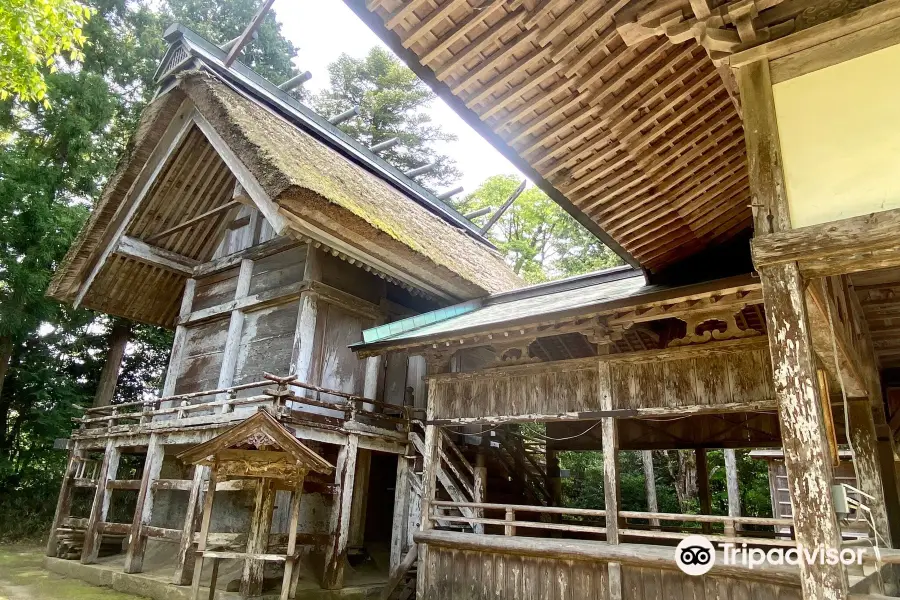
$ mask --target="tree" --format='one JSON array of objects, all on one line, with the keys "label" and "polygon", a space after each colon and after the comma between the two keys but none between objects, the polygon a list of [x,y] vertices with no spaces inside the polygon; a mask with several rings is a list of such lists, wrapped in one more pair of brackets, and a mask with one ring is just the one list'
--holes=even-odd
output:
[{"label": "tree", "polygon": [[81,29],[91,16],[91,10],[81,3],[74,0],[7,0],[0,4],[0,101],[15,96],[24,101],[41,101],[48,104],[45,71],[55,72],[62,56],[73,62],[83,58],[82,48],[86,39]]},{"label": "tree", "polygon": [[[515,272],[531,283],[593,271],[621,264],[621,260],[538,188],[532,186],[527,188],[489,231],[487,235],[505,257]],[[489,178],[474,192],[457,203],[456,208],[465,214],[484,208],[491,208],[491,213],[475,220],[479,224],[484,224],[520,184],[520,180],[513,175],[498,175]]]},{"label": "tree", "polygon": [[365,145],[370,146],[395,137],[399,139],[399,144],[378,153],[382,158],[403,171],[435,162],[438,166],[429,173],[416,177],[417,181],[433,189],[454,183],[460,175],[451,159],[438,153],[432,146],[433,142],[455,140],[455,136],[444,131],[433,122],[425,110],[435,98],[434,93],[408,68],[386,50],[375,46],[365,58],[357,59],[343,53],[329,68],[330,88],[316,95],[312,101],[313,108],[323,116],[332,117],[359,105],[359,115],[339,125],[342,130]]}]

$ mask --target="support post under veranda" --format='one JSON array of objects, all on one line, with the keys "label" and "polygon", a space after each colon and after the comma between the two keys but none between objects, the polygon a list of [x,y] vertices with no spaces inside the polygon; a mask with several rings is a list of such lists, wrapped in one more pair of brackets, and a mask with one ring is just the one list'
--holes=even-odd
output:
[{"label": "support post under veranda", "polygon": [[75,445],[68,453],[67,467],[62,482],[54,517],[52,524],[46,549],[46,556],[55,557],[58,553],[58,531],[66,519],[70,516],[72,500],[74,489],[74,480],[79,466],[84,460],[84,452]]},{"label": "support post under veranda", "polygon": [[85,533],[81,559],[81,564],[91,564],[97,561],[102,539],[101,524],[105,522],[108,512],[112,491],[109,487],[109,482],[116,479],[120,457],[120,450],[114,443],[113,438],[108,438],[99,474],[96,481],[96,488],[92,506]]},{"label": "support post under veranda", "polygon": [[124,569],[126,573],[140,573],[143,569],[143,560],[146,549],[147,537],[143,530],[151,521],[155,494],[151,484],[158,479],[163,462],[164,448],[158,434],[152,434],[148,443],[140,485],[130,535]]},{"label": "support post under veranda", "polygon": [[[207,545],[214,500],[216,483],[218,475],[216,466],[214,465],[210,469],[208,490],[204,499],[201,525],[194,563],[192,582],[192,590],[191,597],[194,600],[199,600],[200,586],[204,558],[204,554]],[[215,594],[215,575],[210,582],[210,598]],[[215,562],[213,566],[214,574],[217,573],[218,559],[214,559]]]},{"label": "support post under veranda", "polygon": [[358,435],[350,434],[345,445],[340,448],[335,473],[335,482],[338,487],[339,494],[332,508],[331,523],[332,539],[326,551],[325,566],[322,584],[323,589],[339,589],[343,587],[344,571],[350,532],[350,520],[352,509],[352,502],[358,452]]},{"label": "support post under veranda", "polygon": [[853,457],[857,481],[857,488],[872,498],[861,498],[862,502],[869,508],[871,523],[878,538],[878,547],[892,547],[892,539],[886,506],[884,488],[878,453],[878,442],[871,404],[867,397],[848,402],[849,440],[853,450]]},{"label": "support post under veranda", "polygon": [[211,488],[204,493],[204,487],[209,482],[210,474],[210,467],[203,465],[195,465],[185,514],[183,522],[181,537],[176,555],[176,567],[173,579],[174,585],[191,585],[193,578],[194,558],[194,533],[201,525],[205,495],[215,491]]}]

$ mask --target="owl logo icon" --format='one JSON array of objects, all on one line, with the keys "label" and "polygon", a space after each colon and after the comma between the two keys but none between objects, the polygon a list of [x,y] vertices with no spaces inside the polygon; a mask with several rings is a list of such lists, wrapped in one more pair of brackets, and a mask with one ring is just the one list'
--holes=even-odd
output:
[{"label": "owl logo icon", "polygon": [[687,537],[680,542],[675,550],[675,561],[679,568],[685,573],[692,576],[698,576],[703,575],[710,571],[715,563],[715,551],[711,542],[706,537],[695,535]]}]

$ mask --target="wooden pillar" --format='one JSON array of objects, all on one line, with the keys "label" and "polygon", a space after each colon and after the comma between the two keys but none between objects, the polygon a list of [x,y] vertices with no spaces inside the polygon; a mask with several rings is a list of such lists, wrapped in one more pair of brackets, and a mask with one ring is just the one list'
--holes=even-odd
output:
[{"label": "wooden pillar", "polygon": [[[318,310],[318,295],[311,291],[303,291],[301,295],[297,326],[293,343],[291,374],[296,374],[301,382],[312,382],[314,375],[314,357],[316,326]],[[321,266],[319,256],[320,251],[308,243],[306,260],[304,266],[304,282],[317,281],[321,279]],[[303,395],[307,391],[296,387],[296,393]]]},{"label": "wooden pillar", "polygon": [[[398,455],[394,505],[393,509],[391,543],[390,548],[390,570],[392,574],[400,564],[405,548],[409,523],[409,513],[411,501],[409,474],[412,460],[403,455]],[[411,448],[406,453],[410,454]]]},{"label": "wooden pillar", "polygon": [[350,530],[348,543],[349,547],[359,548],[364,546],[365,531],[368,502],[368,490],[370,478],[372,454],[370,450],[358,450],[350,517]]},{"label": "wooden pillar", "polygon": [[[181,366],[184,348],[187,336],[187,328],[181,324],[176,327],[173,343],[162,392],[162,397],[172,396],[175,392],[177,380]],[[191,313],[196,285],[196,279],[186,280],[179,313],[179,317],[186,317]]]},{"label": "wooden pillar", "polygon": [[560,506],[562,497],[562,483],[559,462],[558,451],[552,448],[548,445],[545,451],[545,460],[547,476],[549,480],[552,506]]},{"label": "wooden pillar", "polygon": [[[473,469],[473,501],[476,503],[484,503],[486,498],[487,473],[485,452],[483,446],[479,446],[476,457],[476,463]],[[474,534],[484,534],[484,524],[476,523],[473,527]],[[484,509],[475,509],[474,511],[476,518],[485,518]]]},{"label": "wooden pillar", "polygon": [[[653,461],[653,455],[651,450],[643,450],[641,454],[645,479],[645,489],[647,498],[648,512],[659,512],[654,466]],[[650,519],[650,525],[656,527],[660,525],[659,519]]]},{"label": "wooden pillar", "polygon": [[335,472],[335,482],[339,489],[339,493],[334,502],[331,515],[331,527],[332,539],[326,551],[325,566],[322,585],[323,589],[339,589],[343,587],[344,566],[349,536],[349,531],[356,466],[358,454],[358,435],[350,433],[346,444],[340,449]]},{"label": "wooden pillar", "polygon": [[[830,452],[824,426],[801,277],[796,262],[764,269],[760,272],[767,316],[775,389],[779,404],[779,417],[786,469],[797,542],[805,548],[839,548],[841,543],[840,529],[831,492],[833,477]],[[847,598],[847,575],[842,565],[811,564],[801,561],[800,566],[803,597],[807,600],[835,600]]]},{"label": "wooden pillar", "polygon": [[[724,452],[726,483],[726,487],[728,502],[728,517],[737,518],[741,516],[741,504],[739,482],[739,473],[736,452],[734,449],[725,449]],[[735,524],[733,534],[740,530],[739,524]]]},{"label": "wooden pillar", "polygon": [[882,477],[884,497],[893,544],[895,548],[900,546],[900,480],[898,480],[897,469],[895,462],[895,452],[890,427],[885,424],[876,426],[878,445],[879,464]]},{"label": "wooden pillar", "polygon": [[[379,391],[381,387],[381,383],[383,370],[383,357],[380,355],[367,357],[365,361],[364,387],[363,396],[370,399],[379,400]],[[363,409],[372,412],[376,411],[375,405],[368,403],[363,403]]]},{"label": "wooden pillar", "polygon": [[[696,470],[698,487],[699,507],[700,514],[705,515],[711,514],[711,500],[710,495],[708,466],[706,449],[695,449],[695,456]],[[705,535],[711,533],[711,527],[709,523],[702,523],[701,528]]]},{"label": "wooden pillar", "polygon": [[[619,443],[616,419],[612,417],[603,417],[601,421],[601,432],[604,472],[604,484],[606,540],[608,544],[619,544],[619,508],[620,504],[619,459],[618,453]],[[600,410],[610,412],[613,408],[612,404],[610,368],[608,362],[598,362],[598,385]],[[608,562],[608,573],[609,600],[623,600],[621,563]]]},{"label": "wooden pillar", "polygon": [[[251,519],[246,551],[249,554],[263,554],[267,553],[276,493],[274,481],[268,478],[261,478],[257,482],[254,507]],[[248,598],[258,596],[262,594],[265,561],[249,558],[244,560],[240,588],[241,597]]]},{"label": "wooden pillar", "polygon": [[151,489],[152,483],[158,479],[164,456],[164,448],[160,441],[159,435],[151,434],[146,453],[140,488],[138,493],[124,569],[125,573],[138,573],[142,571],[147,539],[143,532],[143,528],[151,523],[155,492]]},{"label": "wooden pillar", "polygon": [[84,453],[75,445],[69,452],[68,456],[67,467],[62,480],[61,487],[46,549],[46,555],[52,557],[58,556],[58,530],[63,524],[66,518],[70,516],[75,474],[84,457]]},{"label": "wooden pillar", "polygon": [[108,489],[109,481],[115,480],[120,458],[120,449],[113,444],[111,437],[107,442],[104,456],[97,479],[97,485],[90,514],[87,525],[81,559],[81,564],[91,564],[95,562],[98,556],[102,536],[98,529],[100,523],[105,522],[107,515],[112,491]]},{"label": "wooden pillar", "polygon": [[[198,528],[203,515],[204,495],[203,489],[210,477],[210,468],[202,465],[195,465],[194,471],[185,514],[180,541],[176,556],[176,568],[173,578],[174,585],[190,585],[193,578],[193,570],[195,562],[194,549],[194,533]],[[214,490],[210,489],[205,494],[213,494]]]},{"label": "wooden pillar", "polygon": [[[434,425],[426,425],[425,430],[422,481],[421,516],[420,531],[426,531],[433,528],[433,523],[430,518],[431,510],[431,502],[435,499],[437,482],[437,470],[440,466],[440,456],[442,437],[438,427]],[[426,566],[423,570],[423,576],[417,577],[416,600],[425,600],[425,591],[432,583],[424,581],[430,572]],[[428,565],[428,549],[426,544],[421,544],[419,550],[420,564],[424,566]],[[430,421],[434,418],[433,405],[429,403],[427,411],[427,417]]]},{"label": "wooden pillar", "polygon": [[[779,405],[779,418],[797,542],[811,551],[819,547],[838,548],[842,540],[831,493],[833,475],[816,377],[815,362],[806,311],[804,286],[797,263],[786,263],[760,269],[776,395]],[[769,63],[764,59],[736,69],[741,99],[755,236],[791,229],[790,214],[786,195]],[[800,569],[802,594],[805,600],[841,600],[847,597],[848,585],[846,572],[841,565],[811,564],[801,560]]]},{"label": "wooden pillar", "polygon": [[303,487],[303,481],[306,473],[304,472],[297,487],[291,492],[290,513],[290,518],[288,528],[287,560],[285,564],[280,600],[286,600],[295,596],[295,572],[298,571],[298,563],[296,543],[297,533],[299,525],[300,513],[300,509]]},{"label": "wooden pillar", "polygon": [[874,497],[874,501],[865,498],[861,500],[871,509],[871,517],[880,547],[893,547],[892,539],[885,501],[885,494],[878,454],[878,444],[871,403],[867,397],[849,402],[849,438],[853,451],[854,464],[857,477],[857,486],[861,491]]},{"label": "wooden pillar", "polygon": [[[192,592],[191,597],[195,600],[198,598],[204,558],[203,554],[206,549],[215,495],[216,482],[218,477],[217,469],[215,466],[210,469],[208,489],[207,493],[204,499],[204,504],[202,512],[202,519],[192,575]],[[214,594],[214,587],[211,583],[211,590]]]},{"label": "wooden pillar", "polygon": [[[217,386],[219,388],[225,388],[232,385],[234,378],[237,362],[237,357],[243,329],[244,317],[242,310],[236,309],[231,311],[228,331],[224,347]],[[249,292],[253,268],[253,260],[243,259],[240,264],[235,293],[235,300],[239,300],[247,296]],[[216,400],[223,400],[227,399],[227,394],[223,393]]]},{"label": "wooden pillar", "polygon": [[131,323],[122,319],[115,319],[108,338],[109,342],[109,348],[104,365],[101,373],[93,403],[94,407],[107,406],[111,404],[114,397],[118,378],[127,344],[131,336]]}]

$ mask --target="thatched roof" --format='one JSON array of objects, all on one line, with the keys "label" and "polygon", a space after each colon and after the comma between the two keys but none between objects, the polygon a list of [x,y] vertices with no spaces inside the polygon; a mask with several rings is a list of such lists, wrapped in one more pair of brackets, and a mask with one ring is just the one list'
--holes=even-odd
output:
[{"label": "thatched roof", "polygon": [[[492,247],[430,210],[375,174],[319,140],[232,83],[204,69],[181,73],[174,85],[147,107],[129,149],[91,217],[53,279],[47,295],[71,303],[97,263],[103,265],[83,300],[84,306],[137,320],[171,327],[178,311],[178,301],[186,276],[114,254],[103,262],[104,250],[116,236],[116,215],[127,211],[134,185],[156,146],[184,101],[190,102],[258,182],[288,224],[287,234],[309,237],[312,230],[372,259],[373,266],[383,265],[439,292],[446,298],[467,299],[518,287],[522,284]],[[156,182],[129,221],[125,234],[143,240],[176,223],[186,221],[216,206],[234,188],[235,178],[201,132],[194,128],[158,174]],[[201,263],[210,259],[226,225],[227,213],[186,234],[172,237],[164,248]],[[167,187],[187,178],[177,170],[203,160],[205,172],[218,174],[201,187],[180,187],[177,194]]]}]

